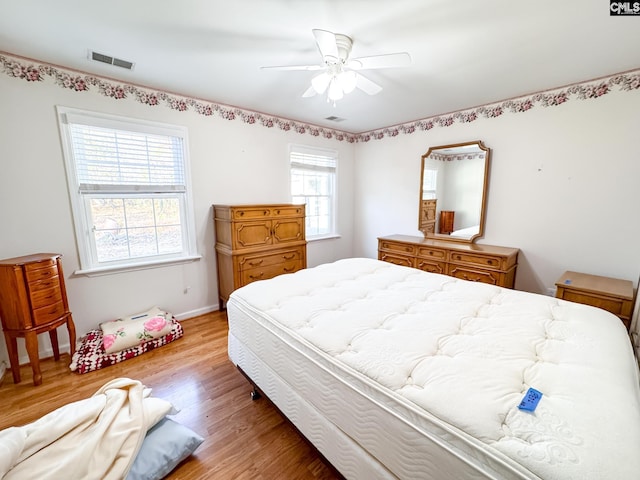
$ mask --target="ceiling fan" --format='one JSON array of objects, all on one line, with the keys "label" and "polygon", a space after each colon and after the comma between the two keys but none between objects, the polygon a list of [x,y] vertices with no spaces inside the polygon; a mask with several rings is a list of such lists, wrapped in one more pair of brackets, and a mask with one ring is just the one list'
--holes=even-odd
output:
[{"label": "ceiling fan", "polygon": [[334,103],[348,93],[357,88],[370,95],[374,95],[383,90],[381,86],[358,72],[362,70],[403,67],[411,64],[410,54],[406,52],[369,56],[356,58],[350,58],[353,42],[351,38],[343,34],[339,34],[319,29],[312,29],[323,63],[314,65],[269,66],[260,68],[267,69],[293,71],[297,70],[308,71],[323,71],[313,78],[310,87],[303,93],[302,97],[309,97],[327,92],[327,101]]}]

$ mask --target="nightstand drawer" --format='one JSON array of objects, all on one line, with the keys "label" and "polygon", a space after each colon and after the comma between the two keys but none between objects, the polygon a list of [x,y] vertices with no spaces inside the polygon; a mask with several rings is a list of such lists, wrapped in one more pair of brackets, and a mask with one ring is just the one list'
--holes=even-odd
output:
[{"label": "nightstand drawer", "polygon": [[608,311],[619,316],[624,314],[628,316],[630,312],[624,311],[627,304],[630,306],[632,302],[616,298],[568,290],[564,290],[562,294],[562,299],[578,303],[594,306]]}]

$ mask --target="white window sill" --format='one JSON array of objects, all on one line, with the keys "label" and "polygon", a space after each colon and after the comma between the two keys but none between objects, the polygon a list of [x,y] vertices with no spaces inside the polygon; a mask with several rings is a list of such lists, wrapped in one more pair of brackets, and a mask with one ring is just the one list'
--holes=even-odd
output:
[{"label": "white window sill", "polygon": [[141,270],[156,268],[193,262],[201,259],[201,255],[194,255],[185,257],[163,260],[150,261],[141,263],[103,267],[76,270],[73,276],[87,276],[91,277]]},{"label": "white window sill", "polygon": [[337,234],[327,234],[329,235],[311,237],[307,237],[307,242],[311,242],[325,240],[341,238],[341,235]]}]

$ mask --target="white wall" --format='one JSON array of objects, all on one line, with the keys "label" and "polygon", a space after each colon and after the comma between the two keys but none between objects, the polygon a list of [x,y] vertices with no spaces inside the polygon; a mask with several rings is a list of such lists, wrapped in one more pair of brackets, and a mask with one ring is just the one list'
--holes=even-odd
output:
[{"label": "white wall", "polygon": [[[62,253],[69,302],[79,336],[96,327],[100,322],[144,310],[157,305],[183,318],[218,308],[214,242],[211,205],[215,203],[264,203],[289,201],[288,143],[320,146],[337,150],[339,155],[338,216],[340,238],[309,243],[307,257],[310,266],[350,256],[352,252],[354,145],[278,129],[246,124],[239,120],[229,121],[216,116],[206,117],[193,112],[178,112],[162,106],[150,107],[130,99],[116,100],[105,97],[96,92],[74,92],[55,85],[50,81],[31,83],[2,74],[0,78],[0,232],[0,259],[38,252]],[[55,105],[60,105],[187,126],[188,131],[198,250],[203,259],[189,264],[95,277],[73,276],[79,265],[56,114]],[[50,352],[49,336],[40,335],[42,355]],[[59,329],[62,349],[68,344],[65,329]],[[0,341],[0,360],[7,358],[5,344]],[[25,359],[23,346],[20,340],[21,357]]]},{"label": "white wall", "polygon": [[[186,112],[178,112],[162,106],[148,107],[132,99],[114,100],[94,92],[74,92],[54,85],[51,80],[33,83],[0,74],[0,232],[0,259],[41,251],[62,253],[69,300],[79,335],[97,327],[100,322],[158,305],[183,318],[217,308],[217,289],[211,203],[247,203],[288,202],[288,143],[298,143],[336,149],[339,153],[338,217],[341,237],[308,244],[308,266],[355,255],[377,257],[377,236],[399,233],[421,235],[417,229],[421,156],[429,147],[479,139],[492,149],[487,221],[483,243],[521,248],[515,288],[544,293],[566,269],[631,279],[636,285],[640,271],[640,217],[637,206],[640,161],[634,148],[640,125],[640,90],[625,92],[615,91],[594,100],[572,100],[558,107],[537,107],[524,113],[507,113],[495,119],[486,119],[355,144],[295,133]],[[79,267],[55,108],[57,104],[187,126],[189,134],[198,249],[203,259],[189,264],[95,277],[73,276]],[[46,334],[40,340],[44,354],[49,348]],[[4,343],[0,342],[0,360],[7,358]],[[61,334],[63,347],[67,339]]]},{"label": "white wall", "polygon": [[640,215],[638,207],[638,186],[640,182],[640,157],[637,144],[640,130],[640,89],[630,92],[615,91],[596,99],[583,100],[575,99],[558,106],[540,107],[521,113],[506,113],[495,119],[480,119],[470,123],[464,123],[358,144],[356,152],[355,217],[355,255],[373,257],[377,256],[377,237],[396,233],[420,235],[417,226],[421,155],[434,146],[482,139],[492,150],[485,237],[477,242],[521,248],[516,279],[516,289],[544,293],[566,269],[632,280],[636,286],[640,272]]}]

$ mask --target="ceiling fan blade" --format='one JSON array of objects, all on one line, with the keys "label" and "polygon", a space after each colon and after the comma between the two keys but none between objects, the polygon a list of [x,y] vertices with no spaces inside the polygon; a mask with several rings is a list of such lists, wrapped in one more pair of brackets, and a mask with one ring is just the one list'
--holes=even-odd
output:
[{"label": "ceiling fan blade", "polygon": [[363,57],[350,59],[348,63],[348,67],[354,70],[370,69],[393,68],[408,66],[412,62],[410,54],[406,52],[399,52],[401,53],[396,53]]},{"label": "ceiling fan blade", "polygon": [[328,56],[339,60],[338,46],[337,48],[336,37],[334,33],[325,30],[317,29],[313,29],[312,31],[315,38],[318,47],[323,59]]},{"label": "ceiling fan blade", "polygon": [[283,66],[263,66],[259,68],[269,70],[293,71],[316,71],[320,70],[324,68],[324,66],[318,65],[288,65]]},{"label": "ceiling fan blade", "polygon": [[302,94],[303,99],[304,98],[306,98],[311,97],[316,95],[316,92],[312,85]]},{"label": "ceiling fan blade", "polygon": [[370,95],[374,95],[378,93],[382,90],[382,87],[360,74],[356,72],[356,87]]}]

